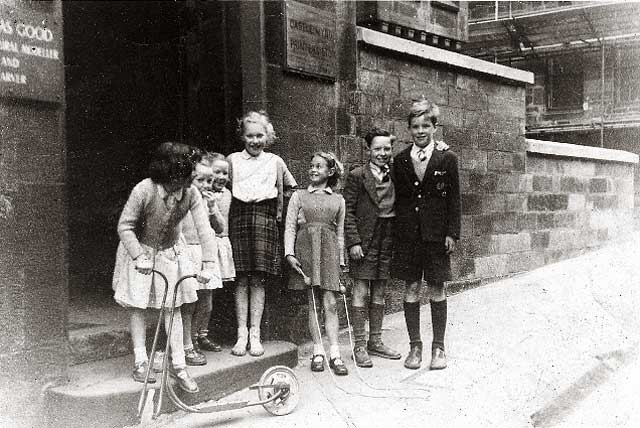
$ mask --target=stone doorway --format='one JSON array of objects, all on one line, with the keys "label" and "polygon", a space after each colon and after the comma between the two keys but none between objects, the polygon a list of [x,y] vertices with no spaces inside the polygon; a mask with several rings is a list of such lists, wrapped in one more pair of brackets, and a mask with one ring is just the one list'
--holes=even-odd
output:
[{"label": "stone doorway", "polygon": [[128,319],[112,300],[111,279],[118,239],[116,225],[121,210],[133,186],[146,176],[149,154],[158,143],[169,140],[187,142],[205,149],[227,153],[234,117],[238,116],[241,106],[241,83],[237,55],[229,56],[227,52],[237,52],[233,45],[236,38],[229,36],[235,3],[222,2],[78,1],[63,3],[65,76],[67,169],[69,274],[69,335],[74,348],[74,338],[89,336],[88,343],[104,343],[105,334],[118,342],[103,353],[107,359],[114,352],[129,351],[126,346],[122,349],[121,337],[128,329]]}]

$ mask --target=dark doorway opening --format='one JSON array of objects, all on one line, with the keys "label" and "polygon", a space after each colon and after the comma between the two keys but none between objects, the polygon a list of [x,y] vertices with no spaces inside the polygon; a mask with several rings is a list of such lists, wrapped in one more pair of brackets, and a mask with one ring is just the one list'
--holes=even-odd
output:
[{"label": "dark doorway opening", "polygon": [[209,150],[229,153],[233,135],[233,119],[239,116],[241,107],[241,77],[237,41],[230,33],[238,30],[233,21],[235,2],[80,1],[63,2],[66,115],[67,174],[69,227],[68,234],[70,305],[70,327],[89,328],[99,319],[119,318],[108,316],[95,316],[96,307],[113,310],[111,281],[118,239],[116,227],[119,214],[133,186],[146,176],[150,152],[163,140],[182,141]]}]

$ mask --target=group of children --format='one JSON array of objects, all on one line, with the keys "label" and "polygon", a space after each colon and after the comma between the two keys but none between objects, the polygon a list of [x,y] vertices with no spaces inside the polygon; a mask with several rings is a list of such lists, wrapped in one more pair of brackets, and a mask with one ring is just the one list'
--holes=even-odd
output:
[{"label": "group of children", "polygon": [[[352,306],[355,363],[361,367],[372,367],[370,355],[399,360],[402,355],[384,344],[381,335],[386,284],[391,275],[406,281],[404,310],[411,347],[404,367],[419,369],[422,357],[420,330],[420,293],[423,277],[429,281],[433,328],[431,369],[445,368],[444,337],[447,309],[443,283],[450,278],[449,258],[460,232],[460,210],[457,159],[444,143],[434,141],[438,112],[437,106],[425,99],[413,104],[407,120],[414,145],[397,155],[391,166],[393,137],[389,132],[374,128],[365,138],[370,153],[367,164],[349,173],[342,197],[335,188],[344,171],[333,153],[320,151],[311,156],[308,187],[299,189],[292,195],[287,210],[282,249],[279,225],[283,218],[285,192],[298,186],[281,157],[264,151],[276,136],[266,112],[250,112],[239,121],[238,133],[245,150],[228,155],[204,153],[180,143],[162,143],[150,164],[149,177],[135,186],[123,210],[117,227],[120,238],[113,283],[116,302],[130,310],[135,363],[132,378],[143,382],[150,365],[145,345],[145,309],[160,309],[165,283],[149,273],[156,270],[168,277],[170,297],[178,277],[197,274],[181,284],[174,312],[174,327],[168,339],[171,351],[171,373],[185,392],[199,391],[185,366],[206,364],[206,357],[198,350],[221,351],[221,347],[208,336],[207,325],[212,311],[212,290],[229,281],[235,281],[235,305],[238,327],[232,355],[263,355],[260,328],[265,302],[265,287],[271,277],[279,275],[283,255],[292,269],[288,288],[307,291],[309,302],[309,328],[314,344],[311,371],[322,371],[325,367],[325,356],[317,314],[323,310],[325,331],[330,345],[328,366],[337,375],[349,374],[339,352],[337,298],[341,291],[340,275],[345,265],[345,247],[350,257],[350,274],[354,279]],[[365,320],[369,316],[369,336],[366,340]],[[155,382],[154,373],[149,373],[149,382]],[[171,314],[165,311],[165,327]]]}]

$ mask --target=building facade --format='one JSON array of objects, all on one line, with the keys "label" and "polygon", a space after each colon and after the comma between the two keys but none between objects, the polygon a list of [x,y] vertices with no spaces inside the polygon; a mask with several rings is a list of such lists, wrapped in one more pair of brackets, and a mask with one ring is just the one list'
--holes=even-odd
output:
[{"label": "building facade", "polygon": [[[636,18],[640,12],[640,4],[633,2],[568,2],[544,1],[540,2],[472,2],[470,6],[469,42],[463,51],[469,55],[533,72],[536,81],[526,89],[526,136],[530,138],[623,150],[640,153],[640,80],[636,77],[640,66],[640,21]],[[637,207],[640,197],[638,193],[635,199]]]}]

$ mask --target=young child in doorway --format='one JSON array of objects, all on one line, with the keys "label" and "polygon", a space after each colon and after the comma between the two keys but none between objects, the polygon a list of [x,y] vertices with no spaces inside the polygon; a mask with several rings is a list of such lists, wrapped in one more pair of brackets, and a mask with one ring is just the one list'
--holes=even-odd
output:
[{"label": "young child in doorway", "polygon": [[[135,381],[143,382],[149,367],[146,345],[145,311],[149,309],[161,309],[165,283],[155,275],[150,276],[153,269],[161,272],[167,277],[169,285],[167,301],[164,305],[170,304],[173,288],[180,277],[198,272],[190,258],[184,241],[180,239],[180,223],[187,214],[191,213],[202,249],[204,260],[213,260],[215,247],[214,234],[210,227],[200,192],[191,185],[193,166],[199,159],[192,148],[181,143],[167,142],[160,145],[155,152],[149,168],[149,176],[134,187],[124,207],[118,223],[119,244],[113,278],[114,298],[120,305],[129,309],[135,363],[133,377]],[[189,393],[198,392],[198,386],[186,370],[181,313],[179,308],[182,304],[194,302],[197,298],[195,281],[191,278],[181,284],[174,310],[174,324],[169,339],[172,361],[172,375],[176,377],[180,388]],[[198,282],[205,283],[213,276],[211,271],[215,266],[212,262],[204,261],[202,270],[197,276]],[[170,311],[165,312],[165,328],[169,327]],[[149,372],[149,382],[155,382],[154,374]]]},{"label": "young child in doorway", "polygon": [[[395,192],[389,165],[392,155],[392,143],[395,138],[386,130],[374,128],[365,136],[369,157],[366,165],[356,168],[349,173],[344,190],[344,197],[346,202],[345,239],[351,261],[349,269],[350,276],[355,280],[352,292],[352,325],[355,344],[354,351],[355,363],[360,367],[372,367],[373,363],[369,354],[390,359],[401,359],[401,354],[385,345],[382,340],[382,325],[384,314],[384,303],[385,291],[389,276],[389,266],[391,261],[395,218]],[[367,311],[369,319],[369,339],[367,343],[365,329],[365,320]],[[366,302],[370,290],[370,296],[368,308]]]},{"label": "young child in doorway", "polygon": [[289,203],[285,226],[285,255],[290,266],[298,273],[290,277],[289,289],[308,290],[309,308],[308,324],[314,345],[311,367],[311,371],[323,371],[325,358],[317,315],[320,305],[317,301],[321,296],[325,319],[325,328],[330,346],[329,366],[336,375],[347,375],[348,371],[340,356],[338,341],[339,321],[337,311],[337,295],[340,290],[340,267],[344,265],[344,230],[345,202],[342,196],[333,191],[342,173],[342,167],[333,154],[325,152],[316,152],[312,158],[309,172],[310,184],[308,188],[294,192]]},{"label": "young child in doorway", "polygon": [[447,304],[444,283],[451,279],[450,257],[460,236],[461,220],[458,163],[457,156],[451,151],[438,149],[435,137],[439,107],[425,98],[412,104],[408,117],[408,128],[414,143],[394,157],[393,178],[396,195],[396,228],[394,250],[391,269],[393,276],[405,281],[404,313],[410,342],[410,350],[404,364],[408,369],[419,369],[422,359],[422,343],[420,333],[420,299],[423,277],[427,282],[431,312],[433,335],[430,369],[444,369],[447,364],[444,341],[447,318]]},{"label": "young child in doorway", "polygon": [[265,302],[265,284],[271,276],[276,276],[280,273],[281,257],[281,235],[278,224],[282,219],[284,187],[296,187],[295,180],[280,157],[272,153],[265,153],[265,149],[275,138],[273,127],[265,112],[249,112],[239,120],[238,133],[244,147],[243,151],[230,154],[228,158],[230,169],[232,199],[229,217],[229,233],[237,275],[235,297],[238,326],[237,341],[232,350],[232,354],[238,356],[245,355],[248,347],[251,356],[261,356],[264,352],[260,332],[262,318]]},{"label": "young child in doorway", "polygon": [[[215,255],[210,261],[214,267],[212,271],[214,276],[208,283],[200,285],[197,291],[198,300],[196,302],[183,304],[181,309],[183,324],[183,334],[186,363],[194,366],[206,364],[206,356],[199,350],[218,352],[222,350],[221,346],[208,338],[208,325],[212,309],[212,290],[223,287],[216,250]],[[219,220],[214,217],[221,215],[216,208],[211,190],[214,182],[213,161],[210,155],[204,154],[194,168],[192,185],[198,189],[206,202],[202,206],[206,211],[212,224],[217,224]],[[192,216],[189,212],[182,221],[182,231],[194,264],[199,268],[202,264],[202,249]]]},{"label": "young child in doorway", "polygon": [[213,174],[213,180],[211,190],[206,190],[202,193],[208,205],[209,209],[211,224],[216,234],[216,238],[218,255],[217,260],[221,275],[222,282],[230,282],[235,280],[236,272],[233,259],[232,248],[229,238],[229,213],[232,197],[231,193],[226,186],[229,182],[229,164],[225,156],[219,153],[209,153],[204,156],[210,161]]}]

